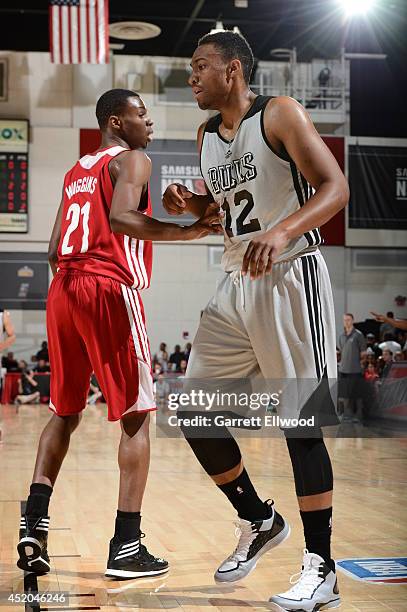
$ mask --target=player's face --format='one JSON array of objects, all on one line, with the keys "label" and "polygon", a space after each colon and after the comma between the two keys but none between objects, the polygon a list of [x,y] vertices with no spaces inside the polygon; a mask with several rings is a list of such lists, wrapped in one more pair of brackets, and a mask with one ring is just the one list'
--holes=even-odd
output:
[{"label": "player's face", "polygon": [[136,96],[129,98],[126,110],[121,116],[123,136],[125,141],[127,142],[131,149],[146,148],[152,140],[153,129],[152,129],[153,123],[142,99]]},{"label": "player's face", "polygon": [[212,44],[207,44],[197,47],[194,53],[191,62],[192,73],[188,80],[188,84],[192,87],[193,93],[200,109],[204,110],[208,109],[217,110],[226,98],[230,88],[230,84],[228,84],[227,73],[228,63],[223,60],[222,56]]}]

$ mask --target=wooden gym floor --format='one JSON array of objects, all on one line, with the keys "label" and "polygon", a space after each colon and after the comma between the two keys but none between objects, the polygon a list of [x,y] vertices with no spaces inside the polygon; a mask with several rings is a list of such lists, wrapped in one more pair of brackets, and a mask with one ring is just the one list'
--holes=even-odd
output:
[{"label": "wooden gym floor", "polygon": [[[262,559],[253,573],[244,581],[234,586],[219,586],[213,582],[213,573],[217,566],[235,547],[234,514],[228,503],[200,468],[183,439],[156,439],[154,422],[151,427],[152,451],[150,474],[144,503],[142,527],[147,536],[145,541],[150,551],[169,560],[171,568],[166,577],[121,582],[105,579],[103,575],[117,506],[118,476],[116,457],[120,427],[106,421],[104,406],[88,407],[79,429],[75,433],[52,498],[50,510],[51,519],[49,541],[52,569],[49,575],[37,578],[40,590],[67,591],[71,593],[69,609],[100,610],[104,611],[178,609],[193,612],[213,610],[277,610],[266,602],[270,595],[287,589],[290,576],[300,570],[303,541],[290,464],[284,441],[280,439],[244,439],[240,444],[248,470],[262,497],[275,499],[277,509],[285,515],[293,528],[290,539]],[[333,554],[334,558],[406,556],[407,439],[348,438],[326,440],[334,465],[335,484]],[[15,566],[21,501],[26,499],[32,474],[39,435],[50,414],[45,406],[22,406],[17,414],[14,406],[1,406],[2,436],[0,451],[0,587],[1,596],[0,610],[22,610],[25,606],[4,602],[5,594],[24,591],[23,573]],[[343,612],[407,611],[407,585],[383,585],[363,583],[338,572]],[[49,604],[47,610],[58,609]]]}]

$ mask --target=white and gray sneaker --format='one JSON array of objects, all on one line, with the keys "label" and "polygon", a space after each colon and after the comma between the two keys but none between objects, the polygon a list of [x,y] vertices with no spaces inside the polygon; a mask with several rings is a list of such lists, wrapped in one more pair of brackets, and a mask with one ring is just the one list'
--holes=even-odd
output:
[{"label": "white and gray sneaker", "polygon": [[315,612],[339,607],[341,602],[338,588],[336,575],[319,555],[304,550],[303,564],[301,572],[291,576],[290,583],[293,584],[292,588],[285,592],[271,597],[269,601],[276,604],[287,611],[304,612]]},{"label": "white and gray sneaker", "polygon": [[214,576],[216,582],[236,582],[246,577],[251,571],[255,569],[257,563],[261,556],[284,541],[290,534],[290,527],[283,517],[275,511],[270,503],[271,515],[268,519],[252,522],[242,519],[235,523],[237,528],[235,533],[239,540],[237,547],[234,551],[220,566],[217,570]]}]

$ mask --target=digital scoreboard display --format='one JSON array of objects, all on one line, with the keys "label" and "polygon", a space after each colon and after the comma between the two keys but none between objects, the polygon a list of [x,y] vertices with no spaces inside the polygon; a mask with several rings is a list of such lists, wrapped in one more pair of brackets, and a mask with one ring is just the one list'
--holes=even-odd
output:
[{"label": "digital scoreboard display", "polygon": [[7,120],[1,119],[0,124],[0,233],[26,233],[28,229],[28,120]]}]

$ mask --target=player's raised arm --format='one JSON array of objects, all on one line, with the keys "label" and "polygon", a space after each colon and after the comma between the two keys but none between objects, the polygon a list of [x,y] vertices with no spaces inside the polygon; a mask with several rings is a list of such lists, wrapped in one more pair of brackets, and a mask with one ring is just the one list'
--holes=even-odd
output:
[{"label": "player's raised arm", "polygon": [[150,177],[151,171],[151,161],[145,154],[139,151],[130,151],[121,155],[118,173],[113,195],[110,216],[110,224],[113,232],[127,235],[141,240],[164,241],[191,240],[201,238],[211,233],[220,233],[218,210],[215,206],[211,209],[204,212],[199,221],[189,226],[181,226],[177,224],[162,222],[147,216],[137,210],[144,188]]},{"label": "player's raised arm", "polygon": [[281,227],[287,231],[289,239],[297,237],[314,228],[322,226],[333,217],[336,213],[347,205],[349,198],[349,189],[347,181],[334,157],[318,133],[305,109],[297,102],[291,98],[281,97],[269,105],[265,113],[265,125],[266,133],[272,130],[270,137],[280,141],[302,174],[315,189],[314,195],[296,212],[289,216],[282,222]]},{"label": "player's raised arm", "polygon": [[[190,213],[199,218],[206,212],[209,204],[213,202],[213,198],[209,193],[208,189],[205,184],[207,195],[200,195],[189,191],[184,185],[174,183],[168,186],[163,196],[163,205],[168,214],[173,215],[178,215]],[[198,149],[200,153],[203,137],[206,122],[199,127],[197,137]]]}]

